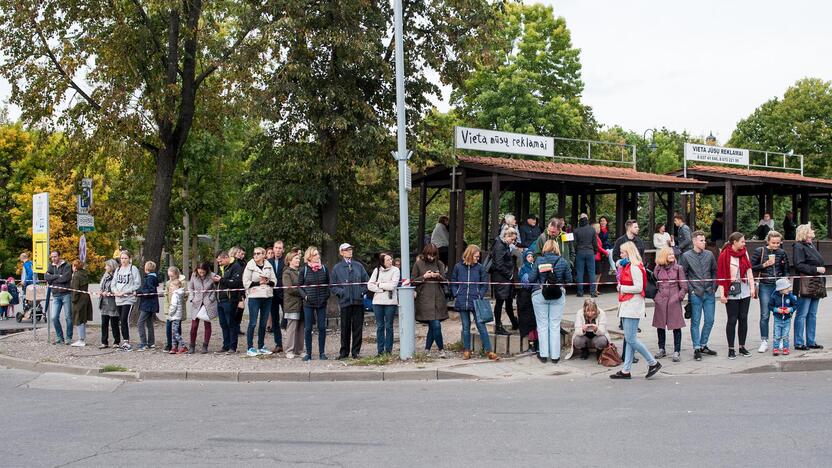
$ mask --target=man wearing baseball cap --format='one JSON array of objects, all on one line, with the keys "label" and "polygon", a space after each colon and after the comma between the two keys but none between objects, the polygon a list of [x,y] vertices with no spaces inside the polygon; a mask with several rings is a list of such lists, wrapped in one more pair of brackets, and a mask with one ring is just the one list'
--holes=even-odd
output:
[{"label": "man wearing baseball cap", "polygon": [[363,306],[363,297],[367,290],[368,275],[364,266],[359,262],[353,259],[353,246],[348,243],[342,243],[339,247],[339,252],[343,260],[332,269],[330,280],[330,289],[338,298],[340,310],[341,332],[341,345],[338,359],[343,359],[348,357],[359,358],[363,334],[364,311]]}]

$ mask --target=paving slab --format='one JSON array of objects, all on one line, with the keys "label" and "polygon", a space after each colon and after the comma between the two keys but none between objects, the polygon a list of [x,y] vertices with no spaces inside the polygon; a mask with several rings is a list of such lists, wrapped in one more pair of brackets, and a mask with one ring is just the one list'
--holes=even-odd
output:
[{"label": "paving slab", "polygon": [[51,390],[94,392],[113,392],[124,382],[120,380],[94,376],[90,376],[72,375],[64,373],[57,373],[47,372],[42,374],[30,381],[20,386],[22,388],[27,388]]}]

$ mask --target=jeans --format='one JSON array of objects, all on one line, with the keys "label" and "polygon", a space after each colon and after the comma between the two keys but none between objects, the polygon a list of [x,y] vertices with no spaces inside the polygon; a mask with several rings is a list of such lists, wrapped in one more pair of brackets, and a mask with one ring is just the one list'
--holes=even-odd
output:
[{"label": "jeans", "polygon": [[[714,324],[715,306],[715,295],[706,293],[706,296],[698,296],[694,294],[689,294],[689,301],[692,305],[691,322],[691,337],[694,350],[700,349],[707,346],[710,333]],[[700,329],[700,322],[704,314],[704,326]]]},{"label": "jeans", "polygon": [[359,358],[363,336],[363,332],[364,312],[363,305],[348,305],[340,308],[340,318],[341,344],[339,353],[339,357],[346,357],[351,354],[353,358]]},{"label": "jeans", "polygon": [[108,346],[108,328],[111,329],[114,340],[113,344],[117,346],[120,342],[119,317],[115,316],[102,315],[101,318],[102,322],[101,329],[101,343]]},{"label": "jeans", "polygon": [[326,327],[326,306],[315,307],[304,305],[304,340],[307,355],[312,356],[312,334],[313,326],[317,323],[318,335],[318,339],[319,355],[325,355]]},{"label": "jeans", "polygon": [[734,344],[735,332],[738,337],[740,347],[745,348],[747,334],[748,318],[748,313],[751,297],[740,299],[728,300],[726,307],[728,318],[726,326],[726,333],[729,349],[734,349]]},{"label": "jeans", "polygon": [[263,349],[264,345],[266,330],[266,326],[271,307],[272,297],[265,298],[248,298],[249,321],[246,338],[247,338],[247,349],[253,348],[253,337],[255,328],[259,320],[258,337],[258,344],[257,349]]},{"label": "jeans", "polygon": [[774,326],[773,341],[772,345],[773,349],[785,349],[789,348],[789,335],[791,323],[791,317],[781,318],[780,319],[779,314],[774,314]]},{"label": "jeans", "polygon": [[771,316],[769,309],[769,304],[772,294],[775,289],[775,284],[769,284],[760,282],[759,287],[760,319],[759,323],[760,327],[760,335],[762,340],[767,340],[769,336],[769,320]]},{"label": "jeans", "polygon": [[167,322],[170,326],[172,335],[172,339],[171,344],[172,349],[180,348],[184,348],[186,345],[184,338],[182,336],[181,320],[172,320]]},{"label": "jeans", "polygon": [[[674,348],[674,352],[680,352],[681,348],[682,333],[680,329],[673,329]],[[658,328],[657,331],[658,341],[658,345],[659,349],[664,350],[666,342],[666,330],[663,328]]]},{"label": "jeans", "polygon": [[140,345],[155,345],[155,335],[153,323],[153,312],[145,311],[139,311],[138,328],[140,341]]},{"label": "jeans", "polygon": [[431,348],[435,341],[437,347],[440,351],[444,350],[444,346],[441,328],[441,322],[438,320],[429,320],[428,323],[428,330],[426,338],[426,345],[425,350],[429,352]]},{"label": "jeans", "polygon": [[[795,316],[794,325],[795,329],[794,334],[794,346],[815,345],[816,319],[820,298],[799,298],[797,313]],[[805,342],[804,339],[804,332],[805,334]]]},{"label": "jeans", "polygon": [[625,353],[623,371],[625,373],[629,373],[631,369],[635,352],[638,351],[647,361],[650,366],[655,365],[656,360],[649,352],[645,346],[639,341],[637,335],[638,331],[639,319],[635,318],[628,318],[624,317],[622,321],[624,331],[625,339],[627,345]]},{"label": "jeans", "polygon": [[543,297],[541,289],[532,293],[532,301],[536,320],[539,345],[539,356],[544,358],[549,357],[553,359],[560,359],[561,343],[560,327],[565,301],[565,291],[558,300],[547,300]]},{"label": "jeans", "polygon": [[236,351],[238,343],[238,336],[236,324],[236,303],[226,301],[218,303],[218,316],[219,322],[222,332],[222,341],[223,339],[222,349],[227,351],[232,350]]},{"label": "jeans", "polygon": [[169,351],[172,347],[172,341],[173,337],[171,320],[165,320],[165,333],[166,341],[165,350]]},{"label": "jeans", "polygon": [[64,311],[66,326],[66,342],[71,342],[73,334],[71,310],[71,294],[55,294],[54,291],[51,298],[50,313],[53,326],[55,330],[57,341],[64,341],[64,336],[60,320],[60,314],[62,307]]},{"label": "jeans", "polygon": [[78,340],[83,341],[87,340],[86,339],[86,324],[80,324],[75,327],[78,333]]},{"label": "jeans", "polygon": [[394,331],[393,327],[394,319],[397,309],[397,305],[382,305],[374,304],[373,308],[376,324],[377,353],[380,354],[386,353],[390,354],[392,350],[394,338]]},{"label": "jeans", "polygon": [[590,294],[594,294],[597,292],[595,288],[595,254],[592,252],[580,252],[576,254],[577,290],[578,295],[583,295],[585,279],[585,273],[589,278],[589,287],[588,287]]},{"label": "jeans", "polygon": [[121,333],[123,342],[129,342],[129,316],[133,305],[131,304],[117,306],[117,307],[121,329]]},{"label": "jeans", "polygon": [[471,339],[471,333],[470,329],[471,323],[471,316],[474,315],[474,321],[482,342],[483,351],[488,352],[492,351],[489,335],[485,324],[480,322],[476,318],[476,313],[472,310],[460,310],[459,312],[462,324],[462,337],[464,350],[471,351],[472,346]]},{"label": "jeans", "polygon": [[283,303],[282,299],[276,297],[272,297],[272,303],[271,312],[272,330],[276,347],[283,347],[282,338],[282,334],[280,326],[280,309],[282,309]]}]

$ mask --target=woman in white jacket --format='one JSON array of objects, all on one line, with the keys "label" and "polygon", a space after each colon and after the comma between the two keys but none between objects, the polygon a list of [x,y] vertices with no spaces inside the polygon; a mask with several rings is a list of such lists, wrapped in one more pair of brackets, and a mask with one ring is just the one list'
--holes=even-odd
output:
[{"label": "woman in white jacket", "polygon": [[111,290],[115,299],[121,330],[121,346],[124,350],[128,350],[132,349],[129,343],[129,315],[132,308],[137,302],[136,292],[140,287],[142,278],[138,268],[131,263],[130,251],[122,250],[120,256],[120,265],[114,274],[114,279],[111,285]]},{"label": "woman in white jacket", "polygon": [[388,253],[381,253],[379,257],[379,266],[374,269],[368,283],[368,289],[374,293],[373,300],[373,307],[377,328],[377,347],[378,355],[391,354],[393,343],[393,323],[398,303],[396,290],[401,276],[398,268],[393,265],[393,257]]},{"label": "woman in white jacket", "polygon": [[[247,332],[247,356],[252,357],[262,354],[267,355],[272,354],[264,345],[267,323],[271,310],[271,304],[274,293],[273,289],[277,283],[275,273],[270,263],[266,259],[266,250],[257,246],[254,250],[254,256],[248,263],[243,273],[243,282],[248,300],[248,306],[250,317]],[[258,341],[258,347],[254,349],[253,336],[254,332],[259,320]]]},{"label": "woman in white jacket", "polygon": [[614,379],[631,379],[630,372],[635,352],[638,351],[648,361],[649,367],[646,377],[650,378],[661,369],[661,365],[638,339],[637,335],[640,318],[645,317],[645,287],[647,275],[639,253],[634,243],[626,242],[620,246],[621,261],[619,263],[621,267],[618,286],[619,296],[619,316],[622,320],[626,346],[623,369],[609,376]]}]

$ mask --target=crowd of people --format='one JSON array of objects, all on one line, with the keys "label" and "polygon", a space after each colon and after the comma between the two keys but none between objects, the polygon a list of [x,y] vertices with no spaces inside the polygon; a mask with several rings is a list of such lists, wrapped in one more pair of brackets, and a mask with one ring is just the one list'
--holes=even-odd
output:
[{"label": "crowd of people", "polygon": [[[661,369],[660,359],[681,360],[682,329],[689,325],[694,361],[718,354],[709,347],[717,300],[726,306],[728,359],[748,355],[748,313],[751,299],[760,300],[760,352],[789,355],[790,349],[805,350],[823,348],[814,340],[819,301],[825,296],[825,268],[810,224],[796,226],[792,256],[780,247],[784,236],[771,228],[765,232],[765,245],[748,253],[743,233],[731,233],[716,257],[707,247],[707,234],[689,229],[681,215],[674,216],[674,236],[662,225],[654,232],[655,265],[644,265],[645,248],[636,220],[626,220],[624,233],[613,241],[605,216],[594,223],[583,213],[576,228],[566,227],[562,218],[552,218],[542,231],[532,214],[521,227],[513,216],[506,216],[486,258],[479,246],[469,245],[450,269],[442,259],[443,247],[429,242],[414,261],[411,276],[415,291],[415,319],[427,327],[424,352],[446,357],[441,323],[449,318],[449,300],[462,323],[463,360],[473,357],[471,325],[476,326],[485,357],[498,360],[485,325],[493,320],[496,335],[521,333],[540,362],[559,362],[567,285],[576,284],[576,296],[589,295],[574,318],[575,329],[569,353],[587,359],[593,348],[598,356],[610,343],[607,314],[596,305],[600,275],[607,266],[617,279],[619,329],[624,330],[623,368],[610,377],[627,379],[639,353],[648,362],[648,378]],[[313,360],[313,332],[317,334],[317,359],[326,360],[327,302],[334,295],[340,311],[340,359],[361,356],[366,302],[370,303],[375,317],[377,355],[391,354],[401,275],[397,259],[388,251],[378,255],[371,270],[353,256],[354,247],[346,242],[339,246],[340,261],[328,268],[316,247],[286,249],[280,240],[268,248],[256,247],[250,260],[239,246],[216,254],[216,271],[209,262],[200,263],[188,279],[174,266],[167,270],[163,306],[157,291],[162,282],[154,262],[145,262],[141,272],[126,249],[105,262],[97,296],[88,294],[89,276],[80,260],[68,263],[53,251],[44,278],[50,289],[49,315],[57,344],[86,347],[86,323],[92,319],[92,300],[96,297],[101,314],[101,347],[132,351],[130,313],[138,313],[136,351],[155,350],[154,320],[160,311],[165,312],[165,351],[174,354],[208,353],[214,319],[218,321],[223,335],[219,353],[237,354],[243,313],[249,311],[244,354],[254,356],[285,352],[287,359]],[[655,303],[652,325],[656,330],[658,350],[652,354],[638,338],[648,293]],[[19,295],[13,277],[0,290],[0,307],[4,316]],[[35,283],[28,256],[23,253],[22,287]],[[673,333],[673,351],[667,352],[667,330]],[[448,219],[440,219],[433,233],[441,232]],[[511,332],[502,323],[503,308],[511,324]],[[792,316],[794,320],[793,344],[789,342]],[[189,334],[182,332],[185,320],[190,320]],[[799,278],[793,287],[792,266]],[[267,346],[267,334],[274,340],[274,347]],[[493,306],[487,298],[490,289]]]}]

